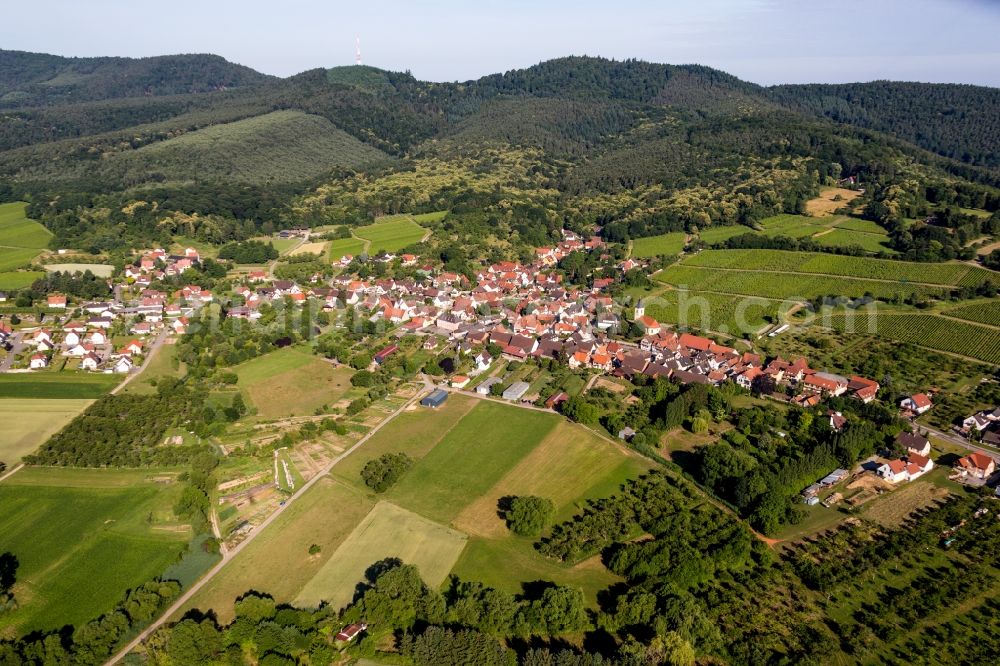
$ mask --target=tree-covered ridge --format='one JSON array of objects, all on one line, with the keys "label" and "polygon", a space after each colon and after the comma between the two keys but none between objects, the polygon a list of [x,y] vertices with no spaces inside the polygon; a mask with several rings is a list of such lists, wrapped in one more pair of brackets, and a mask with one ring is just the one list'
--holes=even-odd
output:
[{"label": "tree-covered ridge", "polygon": [[912,83],[885,81],[866,83],[790,85],[773,87],[770,91],[776,100],[791,107],[819,115],[839,122],[888,133],[931,151],[965,163],[994,168],[1000,167],[1000,89],[968,85]]},{"label": "tree-covered ridge", "polygon": [[136,58],[111,57],[71,58],[28,52],[0,50],[0,107],[36,106],[116,98],[167,95],[218,90],[261,83],[272,78],[246,67],[229,62],[219,56],[207,54],[192,54]]}]

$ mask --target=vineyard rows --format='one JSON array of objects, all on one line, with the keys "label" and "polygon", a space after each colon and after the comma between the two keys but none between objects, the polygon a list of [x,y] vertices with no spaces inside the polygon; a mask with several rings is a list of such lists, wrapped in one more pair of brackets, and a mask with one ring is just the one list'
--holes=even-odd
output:
[{"label": "vineyard rows", "polygon": [[[971,321],[1000,327],[1000,301],[992,301],[992,302],[973,304],[948,310],[944,313],[950,316]],[[996,335],[1000,335],[999,331]]]},{"label": "vineyard rows", "polygon": [[855,278],[833,278],[825,276],[803,274],[799,275],[771,273],[763,271],[722,270],[675,264],[656,276],[658,281],[693,290],[704,290],[777,299],[811,300],[823,296],[858,298],[868,294],[880,299],[889,300],[895,297],[907,297],[913,295],[940,295],[946,290],[941,287],[873,281]]},{"label": "vineyard rows", "polygon": [[[976,285],[989,276],[1000,277],[997,273],[962,263],[922,263],[818,253],[753,249],[749,250],[705,250],[685,259],[685,265],[713,268],[729,268],[749,270],[781,271],[835,275],[849,277],[955,286],[969,279]],[[969,273],[977,273],[972,278]]]},{"label": "vineyard rows", "polygon": [[664,323],[695,329],[714,331],[736,335],[755,332],[778,319],[780,303],[758,298],[707,293],[697,293],[685,291],[669,291],[654,299],[644,299],[647,314]]},{"label": "vineyard rows", "polygon": [[959,354],[981,360],[994,365],[1000,365],[1000,334],[994,329],[929,314],[872,313],[859,311],[855,313],[836,314],[823,323],[841,332],[882,337],[915,344],[937,350]]}]

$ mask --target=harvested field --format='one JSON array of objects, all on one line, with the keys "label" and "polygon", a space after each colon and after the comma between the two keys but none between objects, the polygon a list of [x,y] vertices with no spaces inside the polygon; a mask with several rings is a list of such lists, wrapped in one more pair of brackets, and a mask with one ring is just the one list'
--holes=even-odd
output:
[{"label": "harvested field", "polygon": [[860,196],[860,192],[843,188],[824,188],[818,197],[811,200],[806,203],[806,210],[807,214],[820,217],[833,214],[837,210],[848,205],[855,199]]}]

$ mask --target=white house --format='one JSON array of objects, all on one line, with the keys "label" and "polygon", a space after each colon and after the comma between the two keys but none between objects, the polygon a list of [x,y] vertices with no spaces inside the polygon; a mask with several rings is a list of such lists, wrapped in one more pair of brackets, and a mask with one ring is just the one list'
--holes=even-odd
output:
[{"label": "white house", "polygon": [[32,355],[30,359],[30,369],[41,369],[47,367],[48,363],[48,360],[46,356],[37,352],[36,354]]},{"label": "white house", "polygon": [[80,365],[81,369],[92,371],[96,371],[100,365],[101,361],[99,357],[93,352],[88,352],[83,358]]},{"label": "white house", "polygon": [[122,374],[130,372],[133,367],[133,363],[130,357],[126,356],[121,356],[115,363],[113,368],[115,373],[122,373]]}]

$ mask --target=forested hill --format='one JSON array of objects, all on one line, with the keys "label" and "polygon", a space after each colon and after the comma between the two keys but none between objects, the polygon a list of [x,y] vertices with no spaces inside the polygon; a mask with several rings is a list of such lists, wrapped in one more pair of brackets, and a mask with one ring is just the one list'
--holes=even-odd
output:
[{"label": "forested hill", "polygon": [[888,133],[931,151],[968,164],[1000,168],[1000,89],[968,85],[911,83],[878,81],[872,83],[788,85],[770,88],[775,100],[791,108],[816,114],[838,122]]},{"label": "forested hill", "polygon": [[199,93],[260,83],[273,78],[246,67],[229,62],[219,56],[205,54],[173,55],[134,59],[121,57],[70,58],[52,55],[17,51],[0,50],[0,108],[38,106],[120,98]]}]

